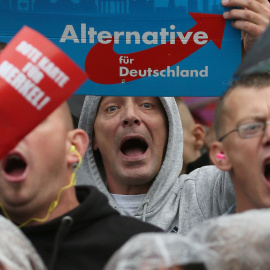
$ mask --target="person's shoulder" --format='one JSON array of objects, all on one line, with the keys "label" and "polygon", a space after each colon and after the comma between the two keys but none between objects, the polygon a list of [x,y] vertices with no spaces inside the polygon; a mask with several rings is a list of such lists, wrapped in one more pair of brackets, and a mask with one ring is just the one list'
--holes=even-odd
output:
[{"label": "person's shoulder", "polygon": [[196,181],[201,179],[204,180],[218,179],[220,178],[222,179],[230,177],[227,171],[222,171],[215,166],[213,165],[207,165],[209,166],[204,166],[200,168],[198,168],[188,174],[184,175],[183,175],[185,179],[192,179]]},{"label": "person's shoulder", "polygon": [[[96,203],[100,200],[105,202],[106,204],[108,201],[108,200],[105,194],[98,190],[98,188],[92,185],[87,185],[83,184],[85,185],[77,185],[76,188],[76,193],[79,200],[80,201],[82,198],[84,201],[87,197],[88,201],[89,199],[93,202],[91,203]],[[81,199],[80,198],[81,196]]]},{"label": "person's shoulder", "polygon": [[124,234],[125,232],[130,233],[140,232],[163,231],[155,226],[145,222],[143,222],[133,217],[129,217],[120,215],[121,214],[109,205],[107,197],[99,191],[96,187],[92,186],[76,186],[77,196],[80,202],[80,194],[83,198],[87,198],[83,206],[81,203],[81,207],[84,210],[91,211],[91,219],[94,219],[97,224],[101,223],[106,225],[107,229],[113,232],[117,233],[122,231]]},{"label": "person's shoulder", "polygon": [[200,193],[203,192],[207,192],[209,195],[209,190],[213,190],[213,188],[217,188],[219,187],[223,189],[225,187],[231,186],[231,178],[228,172],[224,171],[222,171],[215,166],[214,165],[210,165],[208,166],[204,166],[195,170],[188,174],[185,174],[181,175],[179,180],[182,184],[182,188],[187,187],[188,187],[198,190],[196,191]]},{"label": "person's shoulder", "polygon": [[144,232],[162,232],[164,231],[160,228],[155,226],[149,223],[144,222],[135,218],[136,217],[131,217],[118,215],[110,216],[110,220],[107,221],[111,224],[110,227],[111,230],[117,232],[121,231],[121,234],[132,235],[133,235]]}]

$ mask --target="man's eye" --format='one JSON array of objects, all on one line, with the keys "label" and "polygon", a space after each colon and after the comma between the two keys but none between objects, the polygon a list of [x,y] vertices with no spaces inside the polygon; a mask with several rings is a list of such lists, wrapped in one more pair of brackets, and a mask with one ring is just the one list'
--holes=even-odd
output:
[{"label": "man's eye", "polygon": [[107,108],[107,111],[112,112],[118,109],[117,108],[116,106],[111,106]]},{"label": "man's eye", "polygon": [[151,108],[153,106],[149,103],[144,103],[142,106],[142,107],[147,108]]},{"label": "man's eye", "polygon": [[244,126],[243,127],[244,131],[247,133],[255,133],[259,130],[261,129],[262,125],[261,123],[250,123],[252,124],[248,124]]}]

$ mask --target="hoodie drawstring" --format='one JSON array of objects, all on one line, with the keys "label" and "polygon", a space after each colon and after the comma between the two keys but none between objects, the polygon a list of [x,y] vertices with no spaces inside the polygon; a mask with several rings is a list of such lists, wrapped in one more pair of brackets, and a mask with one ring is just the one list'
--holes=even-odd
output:
[{"label": "hoodie drawstring", "polygon": [[54,243],[53,250],[50,261],[48,270],[53,270],[55,262],[60,245],[62,242],[65,236],[66,236],[70,229],[73,224],[73,218],[69,216],[66,216],[62,218],[61,223],[58,229],[55,239]]},{"label": "hoodie drawstring", "polygon": [[145,222],[146,218],[146,210],[149,203],[149,201],[146,201],[143,207],[143,216],[142,221]]}]

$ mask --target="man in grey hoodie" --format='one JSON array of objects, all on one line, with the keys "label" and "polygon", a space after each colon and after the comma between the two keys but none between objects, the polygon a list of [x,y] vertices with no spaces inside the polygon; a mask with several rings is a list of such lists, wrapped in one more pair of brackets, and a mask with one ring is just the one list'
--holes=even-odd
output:
[{"label": "man in grey hoodie", "polygon": [[183,145],[183,137],[181,121],[176,103],[173,97],[109,97],[87,96],[84,103],[79,124],[79,127],[87,131],[91,142],[84,158],[83,165],[84,175],[78,176],[78,183],[83,184],[90,184],[94,185],[107,196],[111,205],[124,215],[130,215],[142,220],[156,225],[169,232],[176,232],[185,234],[196,224],[209,218],[225,213],[235,200],[233,187],[228,173],[219,170],[214,166],[207,166],[194,171],[188,175],[179,175],[182,169]]}]

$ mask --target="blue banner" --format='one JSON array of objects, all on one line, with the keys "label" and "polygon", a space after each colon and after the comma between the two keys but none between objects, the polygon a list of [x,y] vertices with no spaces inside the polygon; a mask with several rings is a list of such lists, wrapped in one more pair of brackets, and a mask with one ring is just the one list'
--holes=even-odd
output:
[{"label": "blue banner", "polygon": [[25,24],[32,27],[50,39],[87,72],[88,80],[76,93],[80,94],[138,96],[219,96],[226,88],[234,72],[240,64],[241,56],[241,43],[240,32],[231,27],[230,22],[226,22],[222,16],[224,9],[219,1],[208,0],[118,0],[3,0],[0,3],[0,41],[8,42]]}]

